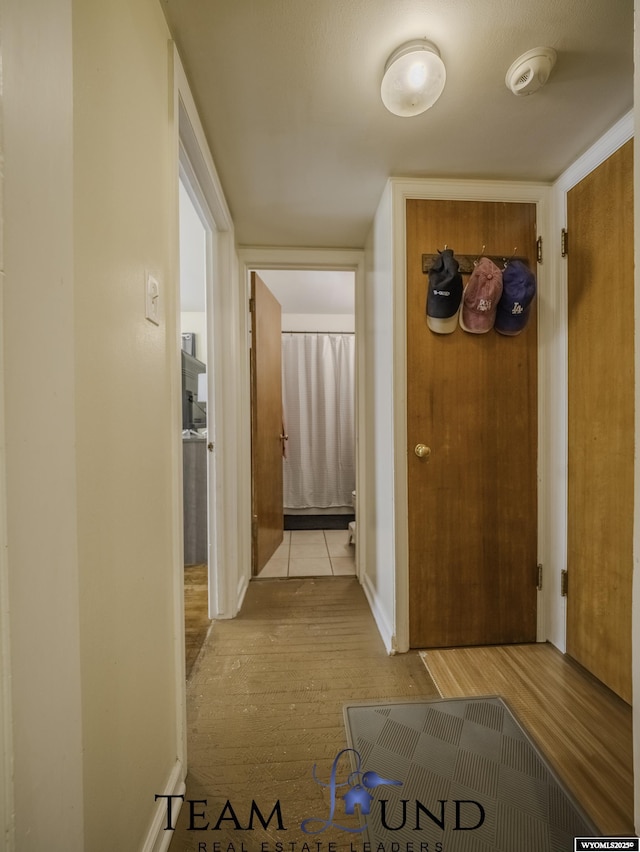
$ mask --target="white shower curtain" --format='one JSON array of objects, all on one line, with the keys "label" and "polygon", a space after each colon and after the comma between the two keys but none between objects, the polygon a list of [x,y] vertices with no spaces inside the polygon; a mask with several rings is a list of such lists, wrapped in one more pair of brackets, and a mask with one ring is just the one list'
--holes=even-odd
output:
[{"label": "white shower curtain", "polygon": [[299,333],[283,333],[282,349],[283,373],[283,402],[285,426],[289,436],[284,463],[284,509],[329,508],[351,506],[355,480],[355,339],[353,334]]}]

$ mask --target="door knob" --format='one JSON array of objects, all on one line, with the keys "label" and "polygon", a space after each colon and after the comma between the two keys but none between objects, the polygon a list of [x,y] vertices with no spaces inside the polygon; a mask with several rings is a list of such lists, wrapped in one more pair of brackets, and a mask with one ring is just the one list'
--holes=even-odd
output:
[{"label": "door knob", "polygon": [[416,456],[420,458],[429,458],[431,452],[431,448],[422,443],[418,443],[415,447],[414,451]]}]

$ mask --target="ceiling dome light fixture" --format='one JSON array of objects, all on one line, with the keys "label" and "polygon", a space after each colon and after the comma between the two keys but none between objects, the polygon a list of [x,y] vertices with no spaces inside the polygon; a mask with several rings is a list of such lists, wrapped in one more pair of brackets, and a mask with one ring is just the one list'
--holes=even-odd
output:
[{"label": "ceiling dome light fixture", "polygon": [[395,115],[406,117],[420,114],[433,106],[443,91],[446,79],[446,69],[436,46],[425,39],[418,39],[406,43],[393,52],[387,61],[381,86],[381,97],[386,108]]}]

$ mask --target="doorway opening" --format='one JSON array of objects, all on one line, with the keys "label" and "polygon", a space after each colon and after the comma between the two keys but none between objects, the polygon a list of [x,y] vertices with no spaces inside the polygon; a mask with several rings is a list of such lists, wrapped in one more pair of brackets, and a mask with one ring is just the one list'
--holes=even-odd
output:
[{"label": "doorway opening", "polygon": [[[264,565],[257,566],[254,575],[259,577],[316,576],[356,573],[356,373],[355,274],[353,270],[285,269],[258,269],[259,276],[280,306],[280,342],[282,402],[282,504],[280,508],[283,531],[282,542]],[[251,487],[260,489],[253,469]],[[260,430],[259,416],[254,428]],[[259,521],[254,512],[254,524]]]},{"label": "doorway opening", "polygon": [[210,418],[207,411],[208,391],[208,344],[206,298],[209,233],[190,191],[189,184],[180,176],[179,187],[181,376],[181,378],[184,579],[185,633],[185,652],[186,674],[190,673],[209,628],[209,599],[210,545],[208,453]]}]

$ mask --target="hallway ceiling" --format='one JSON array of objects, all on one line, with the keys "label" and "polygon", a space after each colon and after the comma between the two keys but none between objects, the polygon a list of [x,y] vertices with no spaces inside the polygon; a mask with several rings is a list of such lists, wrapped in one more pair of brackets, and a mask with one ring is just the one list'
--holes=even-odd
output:
[{"label": "hallway ceiling", "polygon": [[[238,244],[362,248],[387,177],[394,176],[552,181],[633,106],[633,0],[398,0],[160,0],[190,82],[234,222]],[[424,36],[437,44],[448,71],[444,93],[432,109],[414,118],[400,118],[386,111],[380,97],[380,83],[386,59],[401,43]],[[547,85],[534,95],[515,97],[503,82],[510,64],[527,50],[540,46],[554,47],[559,57]]]}]

